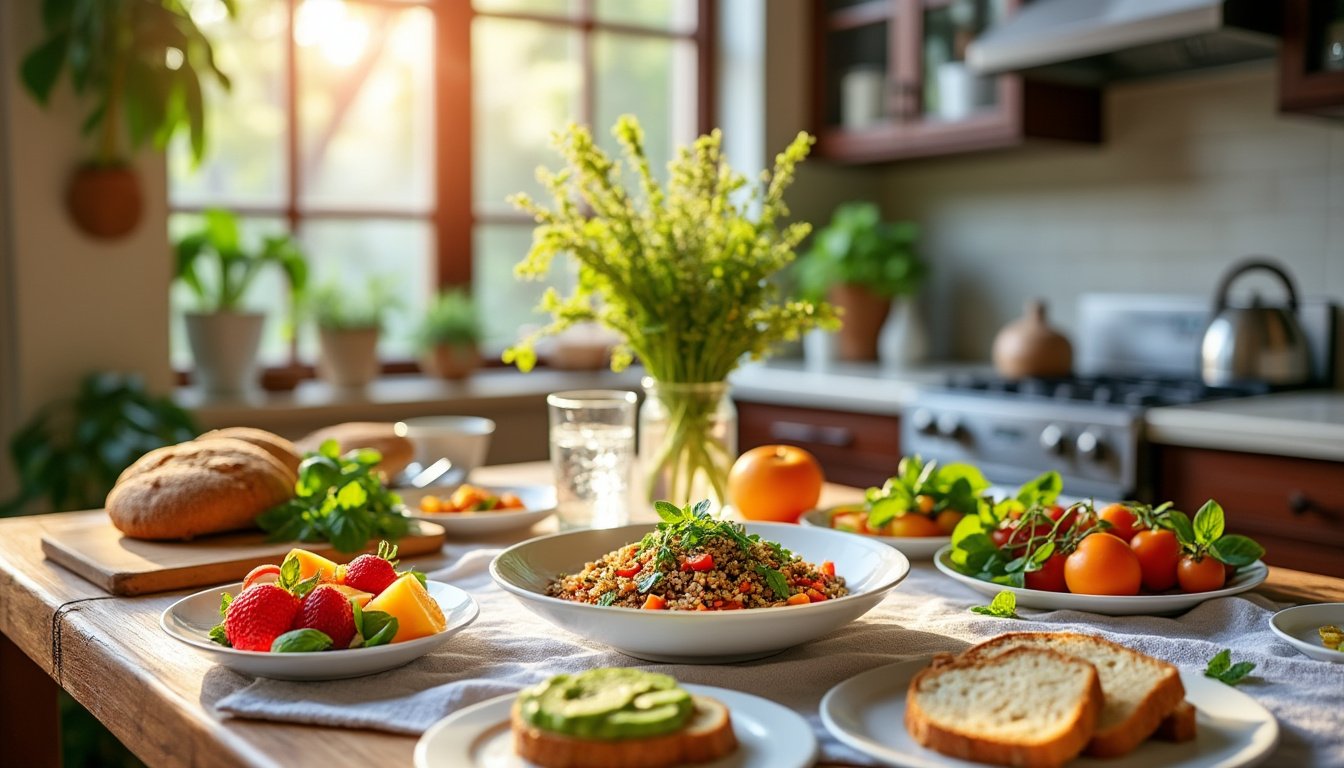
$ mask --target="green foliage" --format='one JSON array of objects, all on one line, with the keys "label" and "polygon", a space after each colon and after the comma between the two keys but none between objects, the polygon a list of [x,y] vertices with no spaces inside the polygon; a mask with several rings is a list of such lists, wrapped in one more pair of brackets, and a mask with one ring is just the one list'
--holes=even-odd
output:
[{"label": "green foliage", "polygon": [[1016,612],[1016,599],[1014,594],[1005,590],[997,593],[989,605],[981,606],[974,606],[969,609],[973,613],[999,618],[1007,618],[1018,619],[1022,618]]},{"label": "green foliage", "polygon": [[868,488],[865,499],[869,511],[868,524],[876,529],[905,513],[918,510],[918,496],[925,495],[932,497],[934,514],[949,509],[968,515],[979,512],[980,496],[991,484],[975,466],[957,463],[940,465],[935,461],[924,462],[919,455],[902,457],[898,465],[897,474],[889,478],[881,488]]},{"label": "green foliage", "polygon": [[1256,663],[1243,661],[1232,664],[1231,659],[1231,649],[1223,649],[1210,659],[1204,672],[1205,676],[1221,681],[1230,686],[1235,686],[1246,678],[1255,667]]},{"label": "green foliage", "polygon": [[823,297],[830,286],[843,283],[860,283],[879,296],[888,297],[913,294],[920,289],[927,268],[914,248],[919,232],[917,226],[908,222],[883,222],[878,208],[874,203],[852,202],[837,207],[830,223],[814,235],[809,249],[797,264],[798,280],[805,296],[815,299]]},{"label": "green foliage", "polygon": [[386,280],[374,279],[366,283],[362,294],[353,294],[348,290],[334,283],[323,285],[313,293],[308,309],[315,323],[321,328],[339,330],[382,329],[387,312],[400,304]]},{"label": "green foliage", "polygon": [[479,343],[482,335],[481,323],[475,303],[470,294],[460,288],[454,288],[438,294],[423,319],[417,334],[417,342],[423,351],[441,344],[467,346]]},{"label": "green foliage", "polygon": [[[539,308],[552,316],[549,325],[505,351],[504,360],[528,371],[535,363],[534,342],[580,322],[596,321],[616,331],[624,340],[613,352],[612,369],[626,368],[637,355],[651,375],[660,382],[693,383],[722,381],[744,356],[762,358],[777,342],[794,339],[813,326],[838,327],[834,311],[828,304],[787,299],[772,278],[795,260],[795,249],[811,228],[804,223],[781,224],[789,212],[782,197],[814,140],[801,132],[756,185],[731,168],[723,154],[718,130],[680,149],[670,165],[666,187],[654,179],[645,151],[643,130],[632,116],[621,116],[612,132],[622,147],[625,168],[597,147],[588,129],[573,124],[556,138],[556,146],[568,166],[557,172],[539,169],[538,178],[554,199],[548,209],[522,193],[509,200],[537,219],[532,248],[514,273],[523,279],[545,277],[557,255],[568,254],[578,265],[578,285],[569,297],[548,289]],[[623,172],[638,182],[632,190],[622,184]]]},{"label": "green foliage", "polygon": [[[43,0],[42,15],[46,36],[22,61],[20,73],[23,84],[39,104],[46,105],[63,71],[67,73],[75,93],[93,103],[82,127],[85,133],[99,132],[98,164],[106,165],[124,162],[128,154],[150,142],[161,150],[179,129],[187,129],[194,158],[199,162],[205,150],[205,110],[202,92],[202,78],[212,77],[227,89],[231,85],[227,76],[216,67],[212,45],[195,24],[183,0]],[[221,0],[231,17],[235,11],[234,0]],[[119,132],[126,131],[125,146]]]},{"label": "green foliage", "polygon": [[[237,218],[231,211],[212,209],[205,212],[202,227],[180,239],[175,245],[176,263],[176,277],[190,287],[208,312],[236,311],[262,268],[273,265],[283,270],[287,278],[292,297],[296,302],[306,289],[308,272],[307,259],[289,235],[265,236],[260,249],[250,250],[243,245]],[[200,260],[212,257],[214,261],[212,280],[208,283],[202,279]]]},{"label": "green foliage", "polygon": [[101,507],[120,473],[143,454],[158,447],[191,439],[198,432],[189,414],[167,398],[150,396],[137,376],[95,372],[83,380],[76,396],[50,403],[15,433],[10,442],[10,455],[21,487],[16,497],[0,505],[0,517],[21,513],[30,502],[44,497],[54,512]]}]

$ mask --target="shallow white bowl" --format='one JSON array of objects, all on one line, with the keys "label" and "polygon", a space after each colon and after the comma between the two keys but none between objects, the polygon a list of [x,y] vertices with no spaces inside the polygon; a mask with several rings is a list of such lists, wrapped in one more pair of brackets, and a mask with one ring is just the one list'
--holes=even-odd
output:
[{"label": "shallow white bowl", "polygon": [[[940,548],[950,543],[951,536],[909,537],[899,537],[875,535],[852,532],[844,532],[882,542],[899,550],[910,559],[931,559]],[[842,506],[833,508],[812,510],[803,514],[800,518],[801,525],[835,530],[829,524],[831,515],[838,511],[846,508]]]},{"label": "shallow white bowl", "polygon": [[414,461],[422,467],[427,467],[443,457],[452,461],[452,473],[467,477],[473,469],[484,464],[496,425],[493,420],[481,417],[469,416],[443,415],[408,418],[394,424],[394,431],[412,442],[414,446]]},{"label": "shallow white bowl", "polygon": [[746,523],[746,531],[779,543],[812,564],[831,560],[850,591],[848,596],[813,604],[729,611],[656,611],[592,605],[545,596],[547,583],[561,574],[580,571],[584,564],[620,547],[640,540],[653,526],[642,524],[610,529],[572,531],[531,539],[501,552],[490,565],[495,582],[519,599],[525,607],[565,630],[638,658],[669,663],[721,663],[765,657],[832,632],[868,612],[910,572],[906,556],[879,541],[831,530],[776,523]]},{"label": "shallow white bowl", "polygon": [[528,528],[554,514],[557,508],[557,496],[554,486],[544,485],[525,486],[479,486],[497,495],[504,492],[512,492],[519,496],[526,508],[519,510],[469,512],[427,513],[419,510],[419,502],[426,495],[450,496],[456,486],[431,486],[423,489],[409,488],[393,488],[405,504],[407,517],[434,523],[443,527],[447,535],[470,537]]},{"label": "shallow white bowl", "polygon": [[1344,603],[1335,602],[1297,606],[1280,611],[1271,618],[1270,626],[1273,632],[1300,652],[1313,659],[1336,663],[1344,663],[1344,652],[1330,649],[1323,646],[1318,631],[1319,627],[1330,624],[1344,628]]},{"label": "shallow white bowl", "polygon": [[426,588],[441,608],[447,620],[447,628],[441,633],[410,641],[367,648],[298,653],[275,653],[237,650],[217,644],[209,638],[209,630],[220,622],[219,611],[222,591],[237,595],[241,588],[241,582],[203,591],[181,599],[164,610],[160,623],[165,632],[216,662],[243,674],[286,680],[315,681],[358,677],[388,670],[405,664],[436,649],[474,621],[478,613],[477,603],[468,593],[445,583],[429,581]]}]

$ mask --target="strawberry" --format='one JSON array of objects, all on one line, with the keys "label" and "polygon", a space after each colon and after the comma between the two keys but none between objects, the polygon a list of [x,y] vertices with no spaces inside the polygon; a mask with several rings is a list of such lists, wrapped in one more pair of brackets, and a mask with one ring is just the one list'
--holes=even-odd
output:
[{"label": "strawberry", "polygon": [[298,615],[294,618],[293,629],[302,629],[309,628],[321,631],[332,639],[332,649],[346,649],[356,634],[353,610],[349,599],[340,591],[325,585],[314,589],[303,599]]},{"label": "strawberry", "polygon": [[256,584],[238,595],[229,605],[223,623],[224,631],[230,645],[235,649],[268,652],[275,638],[289,630],[300,607],[300,600],[277,584]]},{"label": "strawberry", "polygon": [[359,590],[377,595],[389,586],[398,576],[394,569],[397,547],[381,541],[377,554],[363,554],[351,561],[346,567],[344,584]]}]

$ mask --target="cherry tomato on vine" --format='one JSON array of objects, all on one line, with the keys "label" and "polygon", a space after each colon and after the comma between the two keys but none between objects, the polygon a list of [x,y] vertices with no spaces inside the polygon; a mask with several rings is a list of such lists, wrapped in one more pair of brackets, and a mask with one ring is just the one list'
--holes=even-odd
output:
[{"label": "cherry tomato on vine", "polygon": [[1177,571],[1178,579],[1182,591],[1191,593],[1212,591],[1222,588],[1225,582],[1225,571],[1223,563],[1208,555],[1199,556],[1185,555],[1180,560]]},{"label": "cherry tomato on vine", "polygon": [[1065,581],[1070,592],[1081,594],[1108,595],[1134,595],[1139,592],[1142,576],[1138,557],[1122,539],[1108,533],[1094,533],[1083,538],[1075,551],[1065,561]]},{"label": "cherry tomato on vine", "polygon": [[1068,556],[1062,553],[1055,553],[1046,559],[1039,570],[1025,573],[1025,586],[1030,589],[1058,592],[1067,592],[1068,588],[1065,579],[1065,565]]},{"label": "cherry tomato on vine", "polygon": [[964,516],[961,512],[951,509],[944,509],[936,516],[935,521],[941,531],[949,536],[960,522]]},{"label": "cherry tomato on vine", "polygon": [[1132,510],[1123,504],[1116,503],[1106,506],[1099,514],[1100,518],[1110,523],[1112,527],[1107,532],[1127,542],[1131,540],[1137,531],[1143,527]]},{"label": "cherry tomato on vine", "polygon": [[1013,529],[1009,527],[1001,527],[993,530],[990,534],[991,539],[996,547],[1002,549],[1007,547],[1009,540],[1013,534]]},{"label": "cherry tomato on vine", "polygon": [[1138,558],[1141,569],[1143,587],[1149,591],[1160,592],[1168,590],[1177,584],[1177,567],[1181,557],[1181,548],[1176,533],[1165,529],[1137,531],[1130,542],[1130,546]]}]

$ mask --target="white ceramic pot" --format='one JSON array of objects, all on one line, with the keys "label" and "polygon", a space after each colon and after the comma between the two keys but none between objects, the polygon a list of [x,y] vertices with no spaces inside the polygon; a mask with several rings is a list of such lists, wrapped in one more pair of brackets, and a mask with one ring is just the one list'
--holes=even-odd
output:
[{"label": "white ceramic pot", "polygon": [[378,328],[354,329],[338,329],[322,328],[319,333],[320,349],[319,374],[334,386],[344,388],[362,388],[378,376],[379,370],[377,347],[379,332]]},{"label": "white ceramic pot", "polygon": [[189,343],[195,363],[193,377],[206,393],[220,395],[239,395],[253,390],[257,384],[257,356],[265,318],[264,313],[248,312],[217,312],[213,313],[186,313],[184,318]]}]

